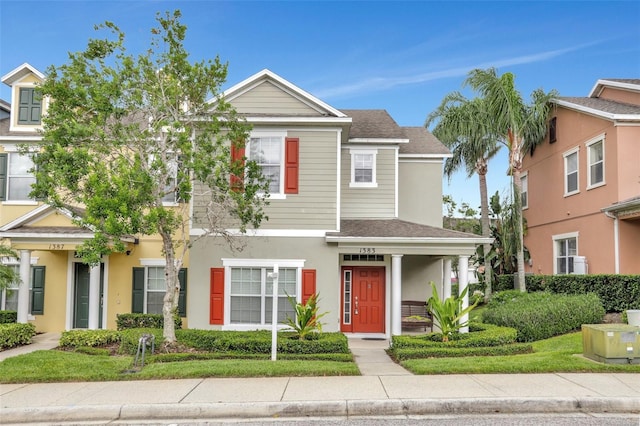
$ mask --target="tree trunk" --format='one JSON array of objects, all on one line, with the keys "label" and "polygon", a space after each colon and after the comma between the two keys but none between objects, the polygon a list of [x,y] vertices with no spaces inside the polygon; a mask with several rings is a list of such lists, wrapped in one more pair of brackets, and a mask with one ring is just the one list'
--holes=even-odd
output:
[{"label": "tree trunk", "polygon": [[[483,237],[490,237],[490,222],[488,208],[486,173],[482,173],[478,170],[479,183],[480,189],[481,211],[481,225]],[[485,293],[485,301],[488,301],[492,293],[492,269],[491,262],[486,260],[491,248],[491,244],[483,244],[484,262],[485,271],[484,269]]]},{"label": "tree trunk", "polygon": [[180,288],[178,277],[178,272],[179,268],[176,262],[173,242],[170,234],[164,232],[160,232],[163,243],[163,250],[165,257],[165,277],[166,291],[163,300],[163,308],[162,310],[164,323],[163,330],[163,338],[166,343],[176,343],[175,326],[173,315],[177,306]]},{"label": "tree trunk", "polygon": [[521,187],[522,187],[521,180],[521,154],[522,140],[518,137],[512,149],[511,167],[514,192],[514,201],[518,218],[517,262],[518,284],[517,289],[523,292],[526,292],[526,288],[524,264],[524,251],[523,240],[524,234],[522,214]]}]

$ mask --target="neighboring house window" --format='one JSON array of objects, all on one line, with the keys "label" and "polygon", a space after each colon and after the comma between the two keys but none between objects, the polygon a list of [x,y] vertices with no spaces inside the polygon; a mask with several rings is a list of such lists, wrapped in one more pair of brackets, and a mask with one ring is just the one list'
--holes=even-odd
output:
[{"label": "neighboring house window", "polygon": [[565,235],[555,236],[553,237],[555,248],[554,246],[555,264],[555,274],[570,274],[574,272],[574,258],[577,254],[577,234],[567,234]]},{"label": "neighboring house window", "polygon": [[351,178],[350,187],[377,187],[376,176],[376,164],[377,150],[359,150],[353,149],[350,150],[351,158]]},{"label": "neighboring house window", "polygon": [[[164,266],[133,267],[132,304],[132,313],[162,314],[163,300],[166,290]],[[180,289],[178,305],[178,311],[182,317],[186,317],[186,300],[187,278],[187,270],[183,268],[179,270],[178,276],[180,284]]]},{"label": "neighboring house window", "polygon": [[30,170],[33,170],[34,164],[31,156],[14,152],[8,153],[0,154],[0,200],[23,201],[32,200],[29,196],[32,189],[32,185],[36,183],[36,178]]},{"label": "neighboring house window", "polygon": [[578,150],[576,149],[564,154],[565,185],[565,196],[571,195],[575,193],[579,192],[578,185]]},{"label": "neighboring house window", "polygon": [[[44,307],[45,266],[31,266],[31,279],[29,285],[29,314],[36,315],[43,315]],[[9,287],[2,291],[0,309],[5,310],[18,311],[19,282],[9,283]],[[13,269],[17,275],[19,272],[19,264],[12,264],[7,266]]]},{"label": "neighboring house window", "polygon": [[[230,269],[231,276],[230,283],[230,324],[254,324],[267,325],[272,323],[273,284],[272,272],[274,268],[253,268],[235,267]],[[277,323],[283,323],[287,317],[295,318],[295,312],[287,299],[287,295],[296,298],[297,292],[297,268],[280,268],[278,275],[278,308]]]},{"label": "neighboring house window", "polygon": [[588,183],[588,189],[594,187],[600,186],[605,183],[604,176],[604,136],[597,137],[591,141],[586,143],[587,150],[588,176],[587,175]]},{"label": "neighboring house window", "polygon": [[528,173],[523,173],[521,176],[521,201],[522,207],[523,209],[528,208]]},{"label": "neighboring house window", "polygon": [[550,143],[553,143],[557,141],[557,117],[554,117],[550,120],[549,125],[549,139]]},{"label": "neighboring house window", "polygon": [[[259,259],[223,259],[224,268],[211,268],[210,295],[210,324],[228,325],[230,328],[241,327],[269,326],[272,322],[273,286],[273,267],[278,261]],[[316,290],[316,271],[312,269],[302,269],[303,261],[289,260],[280,262],[278,274],[278,305],[277,322],[282,323],[288,317],[295,318],[295,312],[288,299],[287,295],[304,304]]]},{"label": "neighboring house window", "polygon": [[282,163],[283,137],[250,137],[248,159],[255,162],[260,168],[263,174],[269,181],[269,192],[272,194],[278,194],[282,193],[281,185]]},{"label": "neighboring house window", "polygon": [[28,125],[39,124],[41,123],[41,118],[42,102],[40,97],[34,88],[19,88],[18,124],[24,124]]}]

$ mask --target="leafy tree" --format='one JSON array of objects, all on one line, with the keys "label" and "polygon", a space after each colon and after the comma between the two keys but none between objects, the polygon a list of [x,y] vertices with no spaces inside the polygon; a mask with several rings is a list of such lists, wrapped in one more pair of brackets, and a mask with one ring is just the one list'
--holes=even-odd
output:
[{"label": "leafy tree", "polygon": [[[0,292],[5,289],[10,287],[12,283],[20,282],[20,277],[18,273],[16,273],[15,269],[3,263],[0,263]],[[18,256],[16,252],[6,245],[0,244],[0,257],[8,257],[17,258]]]},{"label": "leafy tree", "polygon": [[[124,35],[114,23],[106,22],[95,29],[108,32],[104,39],[89,39],[86,50],[69,54],[69,61],[60,67],[50,66],[40,91],[52,100],[45,118],[41,151],[34,158],[37,181],[32,195],[56,207],[69,209],[76,224],[93,230],[95,236],[78,250],[86,264],[97,265],[103,255],[127,250],[122,237],[134,235],[160,235],[165,263],[166,289],[163,308],[165,343],[175,342],[175,329],[172,314],[177,308],[179,290],[178,271],[191,244],[188,227],[190,202],[195,199],[208,221],[204,235],[221,235],[232,248],[241,248],[239,240],[225,230],[232,225],[244,231],[249,224],[257,228],[265,217],[263,209],[268,187],[256,164],[251,162],[232,161],[231,150],[242,147],[249,131],[246,124],[220,95],[220,88],[226,78],[227,66],[218,59],[192,63],[184,46],[186,27],[180,23],[181,12],[157,14],[158,27],[151,29],[151,48],[137,56],[127,53]],[[166,207],[165,201],[175,202],[175,207]]]},{"label": "leafy tree", "polygon": [[512,177],[514,192],[514,202],[518,221],[517,236],[517,257],[518,283],[520,291],[526,291],[524,273],[523,223],[522,218],[521,185],[522,160],[526,153],[533,150],[543,139],[546,133],[548,117],[551,107],[550,100],[558,95],[555,90],[546,93],[541,89],[537,89],[532,92],[530,104],[525,101],[515,87],[515,77],[511,72],[498,76],[495,67],[486,70],[476,69],[471,71],[464,83],[477,91],[481,95],[491,131],[509,150],[509,172]]},{"label": "leafy tree", "polygon": [[[458,92],[453,92],[445,97],[436,110],[427,116],[426,125],[428,126],[437,121],[432,133],[452,151],[452,156],[445,161],[444,172],[450,180],[455,172],[464,167],[469,178],[476,173],[479,179],[481,220],[481,234],[485,237],[489,237],[490,233],[486,178],[489,160],[495,156],[500,148],[496,136],[492,133],[487,108],[482,98],[467,99]],[[485,283],[485,297],[489,298],[492,291],[492,273],[489,265],[485,265],[484,279]],[[485,244],[485,251],[489,251],[489,244]]]}]

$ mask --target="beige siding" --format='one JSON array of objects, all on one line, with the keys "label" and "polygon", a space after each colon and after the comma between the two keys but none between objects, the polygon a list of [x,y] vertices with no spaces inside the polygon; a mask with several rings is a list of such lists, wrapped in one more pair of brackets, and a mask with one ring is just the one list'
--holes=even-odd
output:
[{"label": "beige siding", "polygon": [[238,113],[249,114],[266,114],[275,115],[279,114],[300,115],[320,115],[317,111],[307,105],[269,82],[264,82],[229,102],[237,109]]},{"label": "beige siding", "polygon": [[395,157],[396,151],[392,149],[378,149],[376,159],[376,178],[378,186],[374,188],[350,188],[351,174],[351,155],[349,149],[342,149],[342,172],[341,189],[342,195],[341,218],[390,218],[395,216]]},{"label": "beige siding", "polygon": [[[284,199],[272,198],[264,210],[270,219],[261,225],[261,229],[332,230],[337,229],[337,158],[337,135],[336,131],[289,130],[286,136],[299,138],[299,189],[298,194],[287,194]],[[195,199],[193,208],[194,224],[195,229],[203,227],[204,207],[202,200]],[[228,227],[238,226],[229,222]]]},{"label": "beige siding", "polygon": [[438,227],[442,227],[442,185],[438,184],[442,181],[442,161],[423,162],[409,161],[400,160],[399,167],[399,218],[408,221]]}]

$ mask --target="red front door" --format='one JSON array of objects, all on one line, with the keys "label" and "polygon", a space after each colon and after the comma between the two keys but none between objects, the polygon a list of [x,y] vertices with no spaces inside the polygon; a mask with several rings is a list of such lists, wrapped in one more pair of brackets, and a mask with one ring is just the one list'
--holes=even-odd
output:
[{"label": "red front door", "polygon": [[342,330],[355,333],[385,333],[385,267],[349,267],[343,269],[343,300],[351,303],[343,303],[343,319]]}]

